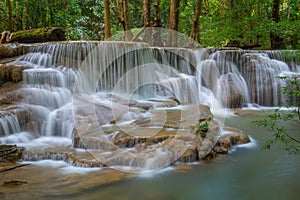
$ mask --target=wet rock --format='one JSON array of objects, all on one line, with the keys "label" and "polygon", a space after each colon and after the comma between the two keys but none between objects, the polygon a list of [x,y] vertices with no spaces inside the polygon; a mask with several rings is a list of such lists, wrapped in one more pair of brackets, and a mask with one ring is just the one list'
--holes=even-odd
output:
[{"label": "wet rock", "polygon": [[202,145],[197,147],[198,149],[198,156],[200,159],[205,157],[213,148],[213,144],[210,140],[206,139],[204,139],[201,144]]},{"label": "wet rock", "polygon": [[224,154],[227,154],[232,148],[235,145],[241,144],[245,144],[250,142],[250,139],[246,133],[234,128],[229,128],[232,132],[221,136],[219,137],[217,142],[215,146],[213,148],[204,158],[205,160],[209,160]]},{"label": "wet rock", "polygon": [[[175,161],[184,162],[194,162],[203,159],[211,159],[226,153],[231,149],[233,145],[244,143],[249,141],[247,135],[237,129],[233,129],[225,128],[229,134],[220,136],[220,129],[219,124],[207,106],[199,105],[189,105],[172,108],[159,108],[153,109],[147,123],[137,123],[133,120],[127,123],[121,123],[117,122],[109,125],[107,124],[99,128],[99,124],[95,124],[90,121],[90,126],[88,131],[84,126],[79,134],[75,128],[73,132],[73,147],[87,149],[90,151],[94,151],[93,155],[101,161],[93,160],[79,159],[76,154],[42,152],[37,155],[27,157],[26,159],[60,159],[72,164],[76,163],[82,166],[98,166],[102,163],[106,166],[116,165],[142,167],[149,167],[149,169],[166,166],[165,164],[171,164]],[[106,110],[105,105],[102,109]]]},{"label": "wet rock", "polygon": [[221,136],[218,140],[219,145],[223,147],[228,148],[232,146],[233,145],[243,144],[251,142],[250,141],[250,139],[246,133],[241,131],[242,132],[238,132],[226,134]]},{"label": "wet rock", "polygon": [[124,133],[120,132],[115,136],[113,140],[113,144],[119,146],[117,147],[122,147],[131,148],[136,146],[137,145],[144,144],[147,146],[160,143],[161,142],[167,139],[172,136],[165,135],[161,136],[145,137],[128,135]]},{"label": "wet rock", "polygon": [[15,145],[0,145],[0,162],[18,162],[21,157],[23,149],[24,150],[23,148],[19,148]]},{"label": "wet rock", "polygon": [[0,59],[9,58],[18,56],[23,55],[28,51],[29,46],[19,45],[18,44],[6,45],[0,44]]},{"label": "wet rock", "polygon": [[182,154],[178,160],[180,162],[188,163],[189,162],[194,162],[199,160],[197,148],[195,145],[190,145],[192,146],[189,146],[183,155]]}]

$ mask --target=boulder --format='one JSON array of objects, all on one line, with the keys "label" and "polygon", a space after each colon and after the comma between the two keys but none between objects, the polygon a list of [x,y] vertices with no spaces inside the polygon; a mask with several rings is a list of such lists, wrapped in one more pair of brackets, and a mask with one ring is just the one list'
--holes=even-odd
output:
[{"label": "boulder", "polygon": [[212,149],[204,158],[205,160],[209,160],[224,154],[226,154],[231,150],[234,145],[250,143],[250,139],[248,136],[245,132],[240,131],[237,129],[230,128],[230,130],[233,132],[226,134],[225,134],[219,137],[217,142],[215,146]]}]

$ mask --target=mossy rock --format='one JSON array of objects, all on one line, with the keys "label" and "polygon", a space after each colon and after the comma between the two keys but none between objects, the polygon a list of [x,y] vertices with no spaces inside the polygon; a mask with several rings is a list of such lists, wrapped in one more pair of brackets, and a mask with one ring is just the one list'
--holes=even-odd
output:
[{"label": "mossy rock", "polygon": [[18,31],[11,34],[9,42],[29,43],[45,42],[50,41],[61,41],[66,40],[65,36],[65,32],[62,29],[58,28],[40,28],[38,29],[28,30],[22,31]]},{"label": "mossy rock", "polygon": [[8,47],[0,44],[0,59],[3,58],[7,58],[11,57],[16,56],[17,52],[17,50],[13,48]]},{"label": "mossy rock", "polygon": [[30,45],[21,45],[17,44],[14,46],[12,46],[0,44],[0,59],[10,58],[18,56],[23,55],[28,52],[29,46]]},{"label": "mossy rock", "polygon": [[5,65],[0,65],[0,86],[7,82],[12,82],[17,83],[22,81],[23,79],[23,70],[30,68],[30,67],[23,66]]}]

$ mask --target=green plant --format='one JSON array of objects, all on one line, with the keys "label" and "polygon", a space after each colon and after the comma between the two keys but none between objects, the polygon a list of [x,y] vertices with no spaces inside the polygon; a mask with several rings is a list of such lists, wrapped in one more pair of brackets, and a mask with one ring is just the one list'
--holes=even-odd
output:
[{"label": "green plant", "polygon": [[274,110],[271,114],[267,114],[265,118],[260,120],[252,122],[259,127],[263,127],[267,130],[273,133],[273,137],[265,142],[263,146],[264,149],[270,149],[272,144],[277,143],[283,143],[285,146],[285,150],[290,154],[296,154],[300,152],[300,140],[296,137],[300,137],[298,135],[294,136],[294,134],[288,130],[284,124],[287,122],[294,121],[299,124],[300,120],[300,78],[296,76],[290,77],[285,76],[283,77],[277,77],[287,83],[282,87],[281,92],[286,99],[286,102],[280,106],[280,108]]},{"label": "green plant", "polygon": [[204,138],[205,137],[209,127],[209,122],[205,121],[206,122],[202,122],[198,125],[197,129],[196,134],[198,134],[202,137]]}]

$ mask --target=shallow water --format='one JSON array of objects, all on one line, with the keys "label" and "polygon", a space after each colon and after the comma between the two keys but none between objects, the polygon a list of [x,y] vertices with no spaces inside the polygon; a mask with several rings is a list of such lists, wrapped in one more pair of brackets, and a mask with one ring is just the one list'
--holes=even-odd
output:
[{"label": "shallow water", "polygon": [[[251,111],[238,116],[231,116],[226,118],[226,125],[236,127],[248,133],[255,142],[255,144],[238,146],[231,153],[216,160],[199,163],[182,169],[168,168],[162,171],[153,174],[139,175],[119,182],[104,186],[100,186],[71,196],[64,196],[68,199],[223,199],[239,199],[243,200],[254,199],[298,199],[300,194],[300,173],[298,172],[300,168],[300,157],[295,155],[289,155],[284,151],[280,145],[272,146],[271,151],[267,150],[261,150],[261,144],[272,135],[250,123],[262,116],[264,112],[258,112]],[[286,125],[296,131],[300,128],[299,124],[293,124]]]}]

